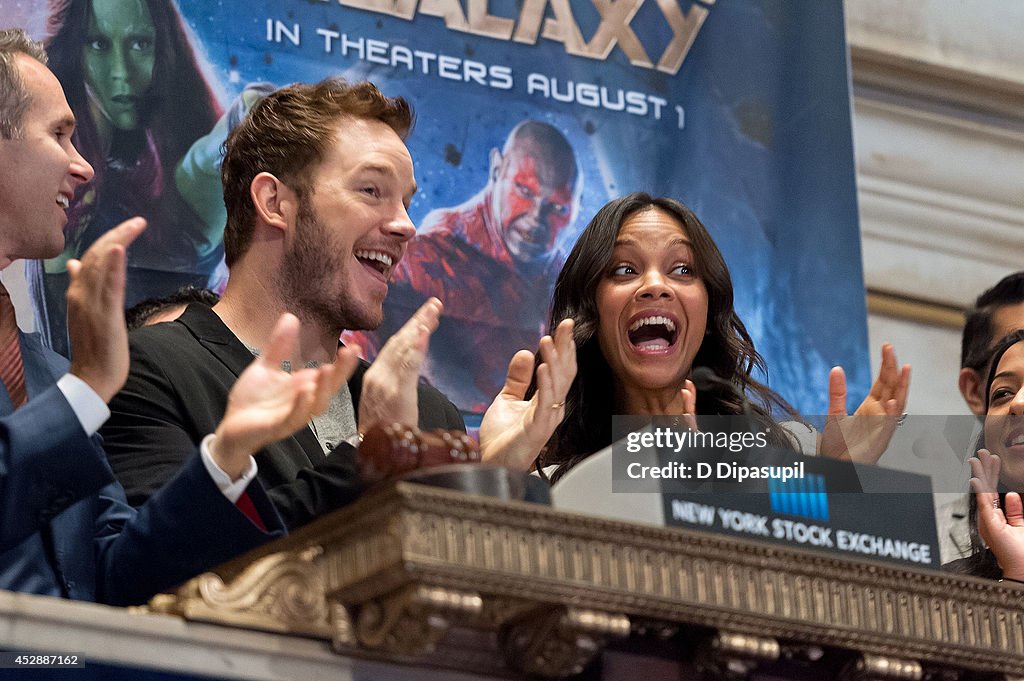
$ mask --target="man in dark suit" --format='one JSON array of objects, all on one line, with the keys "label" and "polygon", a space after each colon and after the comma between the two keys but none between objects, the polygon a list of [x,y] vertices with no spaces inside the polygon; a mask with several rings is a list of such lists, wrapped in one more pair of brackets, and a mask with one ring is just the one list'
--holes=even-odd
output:
[{"label": "man in dark suit", "polygon": [[[276,317],[290,309],[303,321],[296,363],[309,366],[331,365],[338,355],[341,330],[378,324],[388,273],[415,231],[406,210],[415,188],[412,163],[403,141],[413,117],[404,100],[386,98],[369,83],[351,85],[335,79],[314,85],[295,85],[266,97],[230,136],[223,170],[228,218],[224,248],[230,276],[228,287],[215,307],[191,305],[177,321],[141,329],[131,334],[131,370],[125,388],[111,403],[112,417],[103,430],[109,459],[133,504],[141,504],[171,479],[184,463],[181,447],[193,446],[225,412],[230,387],[254,357],[262,352]],[[433,300],[419,312],[372,371],[361,365],[352,381],[333,398],[326,414],[293,436],[266,447],[256,455],[260,477],[289,527],[296,527],[355,498],[363,488],[356,476],[354,446],[360,434],[380,420],[418,423],[423,428],[465,429],[456,408],[435,390],[417,385],[419,362],[413,358],[425,350],[428,332],[436,327],[440,304]]]},{"label": "man in dark suit", "polygon": [[[123,489],[115,482],[95,432],[108,414],[106,403],[123,385],[128,369],[127,336],[124,325],[125,248],[146,228],[143,219],[132,219],[107,232],[78,260],[69,261],[68,319],[75,358],[69,369],[65,360],[41,346],[38,335],[20,333],[6,288],[0,287],[0,553],[0,588],[118,604],[135,603],[284,532],[282,523],[255,477],[252,453],[291,432],[327,404],[330,394],[351,374],[356,356],[346,352],[336,367],[289,375],[277,363],[290,353],[298,338],[298,320],[287,315],[277,322],[265,358],[246,371],[233,388],[228,408],[199,449],[191,443],[181,453],[184,466],[165,488],[137,512],[126,504]],[[18,258],[50,258],[62,251],[65,212],[75,191],[92,178],[93,170],[70,142],[75,120],[56,77],[45,67],[46,54],[20,30],[0,31],[0,270]]]},{"label": "man in dark suit", "polygon": [[[111,464],[127,491],[130,504],[143,504],[176,474],[184,462],[183,452],[200,440],[220,419],[227,405],[229,390],[255,356],[208,306],[193,303],[177,321],[146,327],[131,333],[131,371],[125,387],[111,403],[112,415],[102,430]],[[312,425],[267,446],[256,455],[259,477],[288,527],[296,528],[322,514],[353,501],[364,490],[357,474],[353,443],[341,438],[322,445]],[[424,429],[463,429],[461,418],[450,403],[429,387],[419,385],[419,426]],[[367,366],[361,362],[348,384],[353,412],[358,413]],[[416,377],[404,379],[416,386]]]},{"label": "man in dark suit", "polygon": [[[296,84],[274,92],[258,103],[228,137],[222,171],[226,207],[225,258],[230,274],[226,290],[212,309],[192,304],[178,320],[141,329],[131,336],[132,366],[124,390],[111,402],[112,417],[103,430],[109,458],[132,503],[141,503],[168,481],[183,463],[180,449],[194,443],[224,411],[231,382],[263,348],[275,317],[292,310],[303,323],[296,361],[309,367],[334,363],[343,330],[371,329],[381,324],[388,281],[415,230],[406,210],[416,189],[412,160],[403,140],[412,126],[412,110],[403,99],[386,97],[370,83],[329,78],[317,84]],[[356,477],[353,444],[376,423],[418,424],[421,429],[465,429],[460,414],[442,394],[417,381],[431,332],[437,328],[442,303],[430,298],[384,346],[372,366],[361,365],[352,380],[333,397],[326,413],[294,436],[268,446],[256,455],[261,479],[289,528],[297,527],[354,499],[362,489]],[[570,326],[561,330],[559,354],[548,338],[546,362],[561,357],[555,371],[540,371],[541,388],[532,402],[522,399],[533,371],[533,354],[523,353],[510,367],[510,380],[481,432],[485,457],[492,442],[492,455],[515,457],[514,450],[525,447],[539,450],[562,415],[560,401],[576,370]]]}]

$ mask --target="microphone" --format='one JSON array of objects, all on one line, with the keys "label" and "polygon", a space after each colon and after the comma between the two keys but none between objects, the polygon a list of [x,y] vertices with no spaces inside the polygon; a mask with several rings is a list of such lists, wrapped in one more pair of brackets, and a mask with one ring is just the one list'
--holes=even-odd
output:
[{"label": "microphone", "polygon": [[711,368],[704,366],[693,368],[691,379],[698,391],[713,391],[717,388],[724,390],[730,395],[739,399],[743,415],[749,418],[755,417],[755,413],[746,394],[733,383],[722,378]]},{"label": "microphone", "polygon": [[742,412],[742,417],[737,423],[739,431],[758,432],[758,418],[745,392],[729,381],[721,377],[711,368],[704,366],[694,368],[690,378],[698,391],[706,391],[713,392],[717,390],[723,391],[740,401]]}]

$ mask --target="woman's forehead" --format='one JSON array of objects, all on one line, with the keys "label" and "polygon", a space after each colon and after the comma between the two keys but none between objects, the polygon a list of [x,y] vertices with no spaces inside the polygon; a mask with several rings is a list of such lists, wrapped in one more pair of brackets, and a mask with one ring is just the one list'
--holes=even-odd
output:
[{"label": "woman's forehead", "polygon": [[1007,348],[999,360],[997,367],[997,372],[1001,374],[1004,370],[1024,369],[1024,338]]},{"label": "woman's forehead", "polygon": [[649,208],[630,215],[623,223],[616,238],[616,245],[628,245],[669,247],[677,245],[690,245],[690,239],[683,225],[676,217],[657,208]]}]

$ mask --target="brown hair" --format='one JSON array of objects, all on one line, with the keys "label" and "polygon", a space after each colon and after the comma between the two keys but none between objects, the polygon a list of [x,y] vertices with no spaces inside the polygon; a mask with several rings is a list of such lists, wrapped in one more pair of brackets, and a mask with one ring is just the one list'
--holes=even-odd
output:
[{"label": "brown hair", "polygon": [[22,119],[30,101],[30,97],[24,86],[19,70],[14,58],[16,54],[22,53],[46,65],[47,55],[40,42],[32,41],[23,29],[2,29],[0,33],[0,136],[6,139],[12,139],[19,136]]},{"label": "brown hair", "polygon": [[293,84],[264,97],[226,139],[226,151],[221,170],[227,218],[224,240],[226,262],[229,267],[246,252],[252,239],[255,211],[250,198],[250,185],[259,172],[272,173],[294,190],[301,200],[307,194],[311,167],[321,162],[336,133],[339,120],[347,117],[377,120],[387,124],[404,140],[413,125],[413,111],[402,97],[386,97],[370,82],[349,83],[339,77],[331,77],[315,84]]}]

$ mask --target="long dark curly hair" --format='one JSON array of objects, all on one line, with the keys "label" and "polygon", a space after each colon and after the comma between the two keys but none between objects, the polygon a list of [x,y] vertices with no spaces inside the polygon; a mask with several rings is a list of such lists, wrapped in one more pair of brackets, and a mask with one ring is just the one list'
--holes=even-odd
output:
[{"label": "long dark curly hair", "polygon": [[[578,373],[566,397],[566,415],[538,460],[538,469],[557,464],[552,480],[558,480],[569,468],[612,443],[612,417],[614,413],[615,379],[598,343],[599,314],[596,297],[599,282],[606,276],[621,227],[632,215],[650,208],[661,210],[679,222],[689,238],[694,255],[695,274],[702,279],[708,294],[708,317],[705,337],[694,359],[692,367],[708,367],[737,390],[698,390],[697,413],[704,415],[742,415],[745,407],[740,395],[747,395],[754,419],[767,428],[773,424],[772,411],[776,408],[798,420],[797,412],[776,393],[753,377],[755,369],[766,374],[766,367],[742,321],[735,312],[732,281],[725,260],[704,225],[688,207],[672,198],[657,198],[638,192],[611,201],[599,210],[578,239],[556,281],[549,328],[553,330],[561,319],[575,319],[574,337],[577,347]],[[769,439],[775,446],[793,448],[793,443],[780,428],[769,428]]]},{"label": "long dark curly hair", "polygon": [[[152,190],[159,193],[164,183],[170,183],[176,165],[196,139],[210,131],[223,112],[192,46],[184,21],[172,0],[145,0],[156,32],[154,65],[151,86],[142,101],[140,127],[130,146],[134,152],[144,149],[143,131],[150,133],[162,167],[151,170],[156,186]],[[103,191],[108,151],[103,147],[97,126],[90,111],[86,86],[87,78],[83,57],[93,0],[49,0],[48,32],[50,36],[45,42],[50,68],[62,84],[69,103],[77,118],[74,142],[79,151],[94,168],[96,175],[90,186],[97,194]],[[77,204],[83,192],[79,192],[69,215],[68,230],[77,228],[80,208]]]}]

